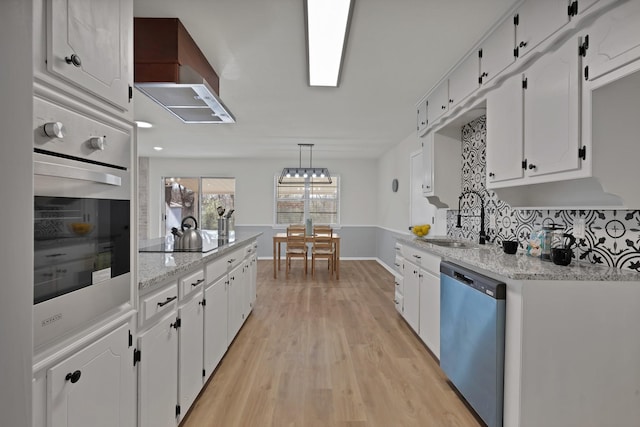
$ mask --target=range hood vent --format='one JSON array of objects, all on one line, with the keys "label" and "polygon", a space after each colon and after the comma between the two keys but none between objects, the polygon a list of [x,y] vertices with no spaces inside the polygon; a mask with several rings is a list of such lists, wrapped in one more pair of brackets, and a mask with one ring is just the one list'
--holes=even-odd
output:
[{"label": "range hood vent", "polygon": [[235,123],[235,119],[219,98],[219,77],[178,18],[134,18],[134,80],[136,88],[169,111],[185,123]]}]

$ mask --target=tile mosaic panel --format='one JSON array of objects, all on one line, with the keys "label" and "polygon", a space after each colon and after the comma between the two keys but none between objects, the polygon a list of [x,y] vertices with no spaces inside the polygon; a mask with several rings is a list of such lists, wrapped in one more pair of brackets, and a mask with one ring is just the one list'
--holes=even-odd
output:
[{"label": "tile mosaic panel", "polygon": [[[462,192],[474,191],[482,195],[485,203],[485,230],[490,241],[498,243],[506,239],[517,239],[522,250],[526,249],[528,239],[534,229],[553,224],[562,226],[567,233],[573,233],[574,222],[579,218],[585,219],[585,238],[578,240],[574,255],[579,261],[632,270],[640,272],[640,210],[524,210],[511,208],[507,203],[499,199],[494,192],[486,189],[486,115],[462,126]],[[463,197],[461,228],[456,227],[457,210],[448,210],[447,215],[447,234],[452,237],[477,241],[479,237],[480,223],[480,200],[475,194],[469,193]],[[495,227],[490,220],[491,216],[495,217]]]}]

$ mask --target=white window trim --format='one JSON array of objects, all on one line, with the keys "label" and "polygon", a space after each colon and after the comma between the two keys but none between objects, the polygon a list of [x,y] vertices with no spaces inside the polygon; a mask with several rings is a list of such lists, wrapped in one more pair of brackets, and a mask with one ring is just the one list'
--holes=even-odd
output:
[{"label": "white window trim", "polygon": [[[278,181],[280,177],[280,174],[274,174],[273,197],[272,220],[273,222],[272,229],[277,230],[285,230],[289,224],[277,224],[277,195]],[[342,183],[340,175],[332,175],[332,177],[336,177],[338,181],[336,188],[336,194],[338,205],[338,207],[336,215],[337,223],[327,224],[336,229],[341,229],[341,211],[342,207],[341,196],[341,187]],[[306,219],[308,215],[309,203],[309,199],[308,194],[305,194],[305,204],[303,217]],[[308,192],[309,186],[305,185],[305,193]]]}]

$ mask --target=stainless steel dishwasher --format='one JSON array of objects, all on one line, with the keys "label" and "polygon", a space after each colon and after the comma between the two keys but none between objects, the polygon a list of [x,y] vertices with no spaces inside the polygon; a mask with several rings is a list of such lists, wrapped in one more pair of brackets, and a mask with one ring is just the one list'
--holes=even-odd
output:
[{"label": "stainless steel dishwasher", "polygon": [[449,379],[470,405],[489,427],[501,427],[503,423],[504,335],[505,330],[506,286],[503,282],[497,281],[460,266],[447,262],[442,262],[440,266],[441,278],[440,366]]}]

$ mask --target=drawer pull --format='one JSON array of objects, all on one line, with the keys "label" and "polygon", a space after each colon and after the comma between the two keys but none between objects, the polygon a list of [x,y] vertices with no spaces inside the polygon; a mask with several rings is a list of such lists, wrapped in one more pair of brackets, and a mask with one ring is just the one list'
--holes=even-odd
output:
[{"label": "drawer pull", "polygon": [[162,307],[177,299],[177,296],[172,296],[174,297],[167,297],[165,301],[163,302],[159,302],[156,304],[160,307]]},{"label": "drawer pull", "polygon": [[191,283],[191,286],[194,287],[198,286],[200,283],[204,282],[204,278],[202,279],[200,279],[193,283]]},{"label": "drawer pull", "polygon": [[397,267],[400,267],[400,264],[396,263],[393,264]]},{"label": "drawer pull", "polygon": [[417,259],[421,259],[421,256],[417,255],[414,254],[413,257],[415,257]]}]

